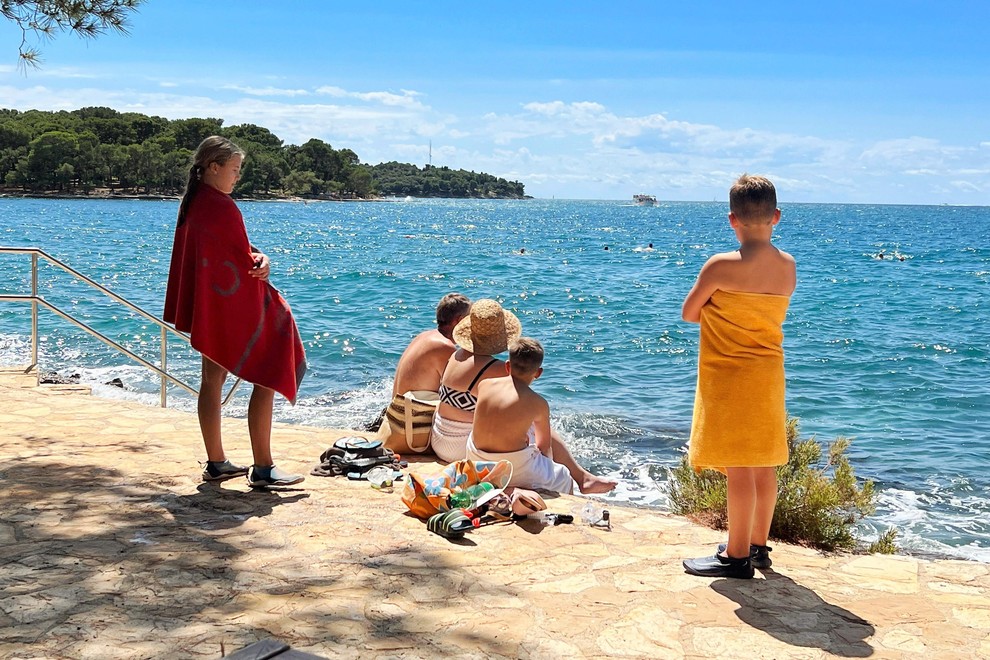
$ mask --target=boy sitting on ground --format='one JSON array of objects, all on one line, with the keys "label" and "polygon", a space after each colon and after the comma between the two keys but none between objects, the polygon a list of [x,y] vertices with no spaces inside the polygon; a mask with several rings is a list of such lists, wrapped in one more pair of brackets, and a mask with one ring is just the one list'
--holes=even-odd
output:
[{"label": "boy sitting on ground", "polygon": [[510,356],[506,366],[507,376],[483,380],[478,387],[478,401],[474,416],[473,429],[467,443],[467,459],[473,460],[497,461],[506,459],[513,464],[513,474],[509,485],[524,488],[541,489],[570,494],[574,492],[575,480],[581,493],[605,493],[615,488],[616,481],[592,475],[576,464],[563,445],[559,448],[567,455],[559,457],[555,463],[550,425],[549,404],[529,387],[542,373],[543,347],[536,339],[521,337],[510,345]]}]

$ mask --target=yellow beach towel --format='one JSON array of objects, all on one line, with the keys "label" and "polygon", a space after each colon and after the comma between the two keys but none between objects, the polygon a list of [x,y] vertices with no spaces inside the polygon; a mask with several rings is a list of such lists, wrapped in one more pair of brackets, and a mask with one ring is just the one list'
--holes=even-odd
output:
[{"label": "yellow beach towel", "polygon": [[701,310],[698,378],[689,448],[689,461],[696,470],[708,468],[724,472],[726,467],[764,467],[785,464],[788,458],[786,439],[785,384],[782,342],[782,328],[789,302],[788,296],[717,290]]}]

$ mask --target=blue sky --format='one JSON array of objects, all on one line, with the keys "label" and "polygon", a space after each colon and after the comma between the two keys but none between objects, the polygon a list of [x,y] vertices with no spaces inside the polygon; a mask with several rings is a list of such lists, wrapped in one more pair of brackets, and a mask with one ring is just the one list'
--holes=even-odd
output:
[{"label": "blue sky", "polygon": [[338,148],[351,148],[368,164],[394,160],[425,164],[432,143],[432,164],[486,172],[522,182],[534,197],[625,199],[643,191],[664,200],[723,200],[733,179],[744,170],[773,177],[782,202],[954,203],[990,205],[990,2],[871,1],[818,3],[662,2],[380,2],[376,3],[149,0],[131,20],[131,36],[107,35],[88,41],[66,34],[41,44],[43,66],[25,72],[16,66],[19,33],[10,22],[0,22],[0,107],[53,110],[99,105],[171,118],[220,117],[228,124],[252,123],[267,127],[289,145],[317,137]]}]

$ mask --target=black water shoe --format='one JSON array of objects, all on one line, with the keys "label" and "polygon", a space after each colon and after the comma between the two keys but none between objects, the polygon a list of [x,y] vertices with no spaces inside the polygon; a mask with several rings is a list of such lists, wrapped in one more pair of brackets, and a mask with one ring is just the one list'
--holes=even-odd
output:
[{"label": "black water shoe", "polygon": [[274,466],[260,466],[254,465],[250,470],[248,477],[248,485],[252,488],[266,488],[274,486],[278,487],[296,484],[304,481],[304,476],[285,472]]},{"label": "black water shoe", "polygon": [[713,556],[695,559],[684,560],[683,565],[686,572],[690,574],[705,577],[720,577],[750,579],[754,576],[754,570],[750,557],[740,558],[724,557],[717,553]]},{"label": "black water shoe", "polygon": [[[769,569],[772,565],[772,561],[768,555],[773,549],[768,546],[755,545],[750,544],[750,557],[752,564],[755,569]],[[727,544],[719,544],[717,552],[721,554],[726,552]]]},{"label": "black water shoe", "polygon": [[245,475],[249,472],[247,467],[236,465],[225,459],[224,461],[207,461],[206,466],[203,471],[202,478],[205,481],[221,481],[235,477]]}]

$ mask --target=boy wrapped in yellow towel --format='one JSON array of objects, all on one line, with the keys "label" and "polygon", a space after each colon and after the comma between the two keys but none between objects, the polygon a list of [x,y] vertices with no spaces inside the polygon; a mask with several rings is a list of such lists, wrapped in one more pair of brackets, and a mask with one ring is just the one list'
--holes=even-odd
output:
[{"label": "boy wrapped in yellow towel", "polygon": [[777,496],[776,467],[787,462],[784,391],[785,387],[781,328],[796,281],[795,259],[771,244],[772,233],[780,218],[775,189],[767,178],[743,174],[731,188],[729,222],[741,246],[735,251],[713,255],[705,264],[683,304],[682,316],[685,321],[701,323],[698,378],[688,457],[694,469],[716,469],[727,474],[728,540],[713,556],[683,561],[686,572],[700,576],[752,578],[755,567],[770,567],[767,542]]}]

